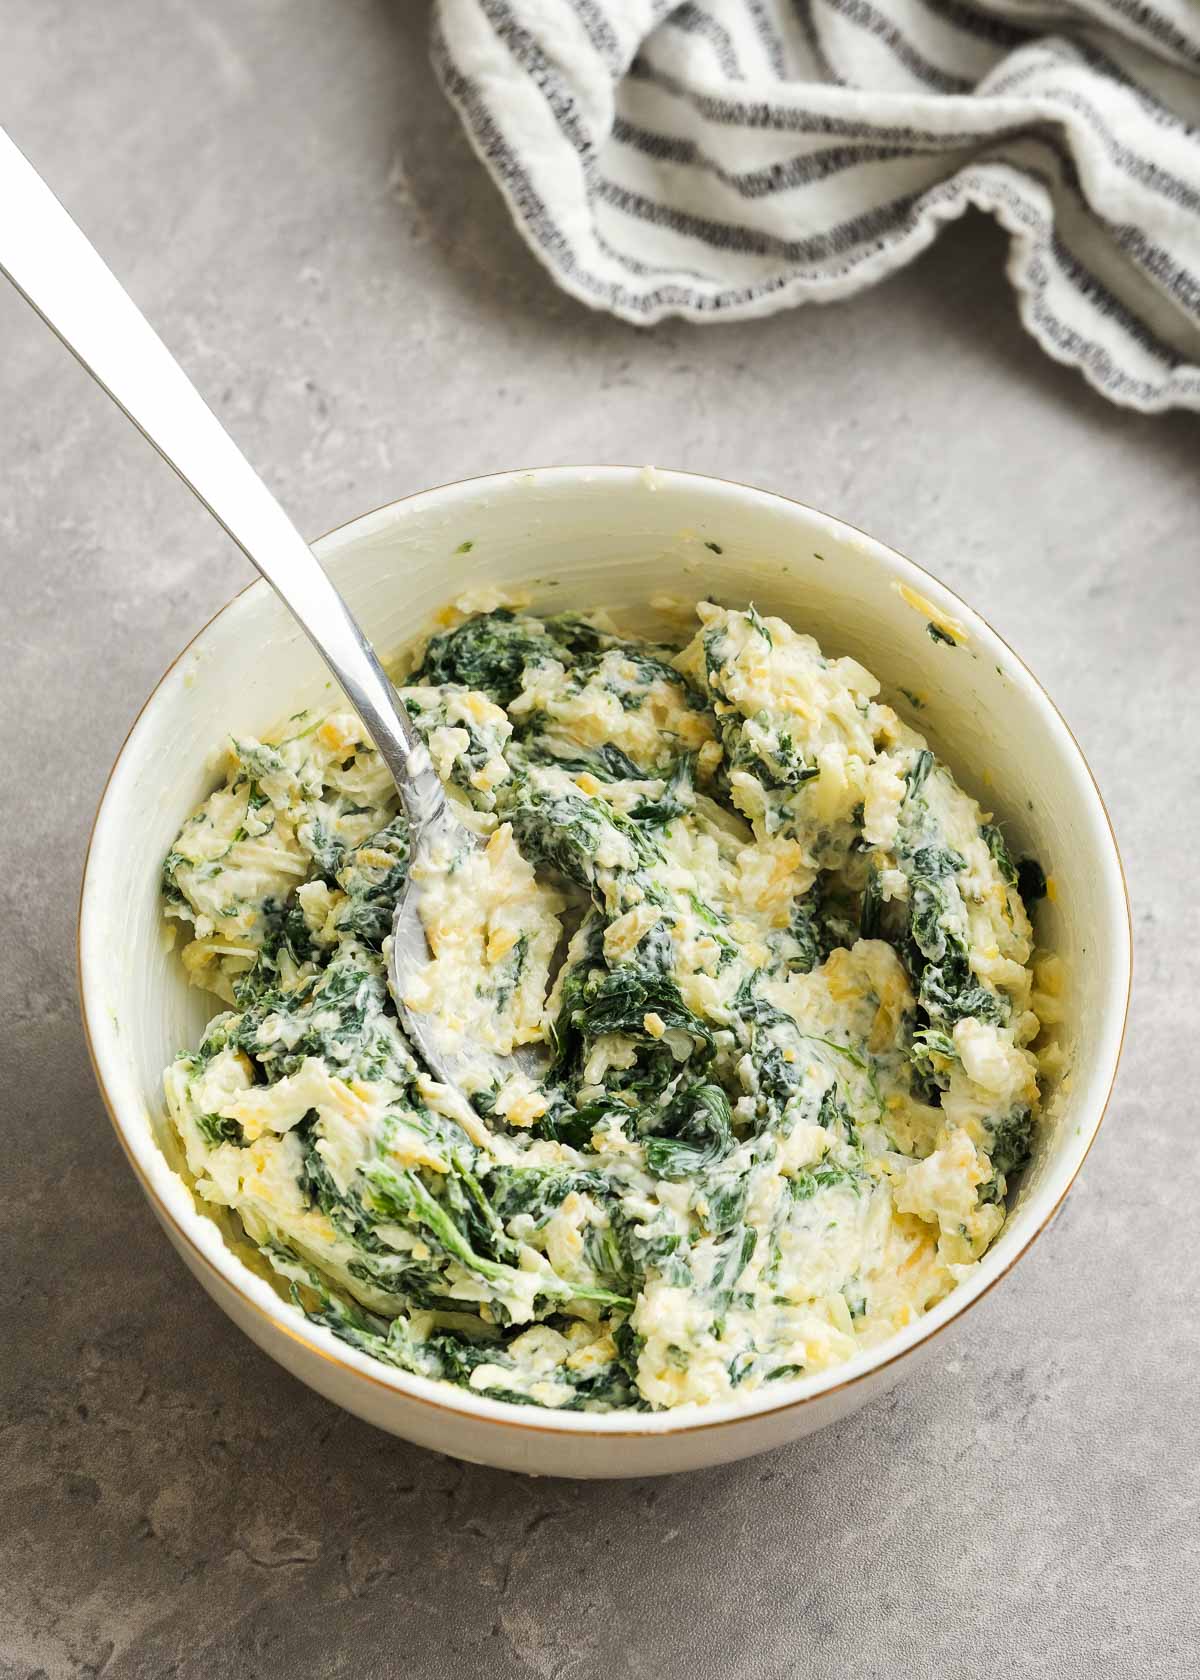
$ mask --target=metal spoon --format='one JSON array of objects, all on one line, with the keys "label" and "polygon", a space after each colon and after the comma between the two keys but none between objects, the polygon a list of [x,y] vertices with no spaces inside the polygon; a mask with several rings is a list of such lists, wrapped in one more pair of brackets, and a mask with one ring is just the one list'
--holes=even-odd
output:
[{"label": "metal spoon", "polygon": [[[0,129],[0,270],[183,480],[283,600],[324,659],[362,721],[395,782],[412,832],[411,858],[482,843],[455,820],[424,745],[364,634],[307,544],[104,262],[12,140]],[[403,1000],[408,982],[430,954],[418,910],[419,894],[407,885],[396,906],[388,958],[390,986],[401,1021],[435,1079],[455,1087],[465,1066],[464,1058],[439,1037],[435,1014],[410,1010]]]}]

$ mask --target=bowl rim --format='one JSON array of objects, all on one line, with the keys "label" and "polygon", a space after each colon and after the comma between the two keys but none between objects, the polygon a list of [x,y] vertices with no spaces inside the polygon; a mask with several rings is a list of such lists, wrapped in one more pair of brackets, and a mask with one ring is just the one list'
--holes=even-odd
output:
[{"label": "bowl rim", "polygon": [[[145,1122],[145,1111],[124,1118],[106,1080],[103,1017],[89,997],[87,937],[95,844],[134,739],[182,661],[221,619],[252,593],[270,589],[263,578],[252,578],[209,617],[170,662],[137,711],[104,782],[85,848],[77,916],[76,976],[83,1033],[97,1086],[115,1134],[154,1212],[194,1271],[197,1264],[267,1327],[351,1376],[403,1399],[466,1419],[536,1434],[596,1439],[691,1434],[781,1417],[863,1383],[929,1345],[1006,1277],[1052,1222],[1081,1172],[1111,1103],[1128,1027],[1133,975],[1133,925],[1127,878],[1112,820],[1086,755],[1058,706],[1025,662],[991,624],[939,577],[887,543],[843,519],[780,492],[710,474],[626,464],[588,464],[521,468],[475,475],[408,493],[342,522],[312,542],[319,555],[339,539],[352,540],[357,529],[420,500],[552,479],[593,483],[598,478],[622,488],[653,480],[735,492],[736,497],[780,503],[842,529],[909,571],[913,583],[934,585],[954,612],[998,647],[1039,699],[1083,771],[1083,787],[1103,821],[1123,904],[1123,997],[1107,1086],[1089,1125],[1076,1122],[1075,1137],[1087,1132],[1070,1172],[1038,1224],[998,1269],[985,1270],[995,1246],[982,1255],[979,1269],[912,1324],[881,1343],[822,1373],[791,1379],[746,1398],[711,1404],[692,1403],[659,1412],[565,1412],[495,1400],[465,1388],[392,1367],[338,1341],[329,1330],[304,1321],[298,1310],[244,1265],[211,1219],[192,1206],[178,1214],[167,1205],[135,1146],[137,1122],[145,1128],[144,1143],[164,1172],[174,1173]],[[206,1225],[216,1235],[217,1260],[199,1234]]]}]

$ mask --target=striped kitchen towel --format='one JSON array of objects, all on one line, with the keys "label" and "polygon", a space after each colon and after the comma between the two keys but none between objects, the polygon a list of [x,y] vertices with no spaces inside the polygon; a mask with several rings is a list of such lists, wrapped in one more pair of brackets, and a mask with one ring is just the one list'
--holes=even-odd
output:
[{"label": "striped kitchen towel", "polygon": [[439,77],[528,242],[562,287],[584,302],[644,325],[672,315],[698,320],[746,318],[803,302],[833,302],[879,280],[926,248],[943,222],[974,204],[992,213],[1011,236],[1009,271],[1026,327],[1052,357],[1079,368],[1103,395],[1137,409],[1200,408],[1200,0],[668,0],[437,0],[432,49]]}]

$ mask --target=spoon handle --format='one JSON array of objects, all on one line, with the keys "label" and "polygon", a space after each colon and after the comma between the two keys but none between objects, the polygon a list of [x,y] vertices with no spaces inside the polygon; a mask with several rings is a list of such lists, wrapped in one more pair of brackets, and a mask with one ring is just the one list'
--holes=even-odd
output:
[{"label": "spoon handle", "polygon": [[281,597],[332,670],[395,779],[410,819],[419,824],[440,814],[445,797],[421,741],[365,636],[308,545],[102,259],[11,139],[0,128],[0,269],[188,486]]}]

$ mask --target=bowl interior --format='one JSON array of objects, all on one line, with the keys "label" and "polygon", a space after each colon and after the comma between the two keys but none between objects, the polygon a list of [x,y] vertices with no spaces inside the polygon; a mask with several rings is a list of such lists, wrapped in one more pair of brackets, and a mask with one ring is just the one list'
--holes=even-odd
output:
[{"label": "bowl interior", "polygon": [[[1039,857],[1057,890],[1036,914],[1038,940],[1064,957],[1069,975],[1060,1035],[1068,1071],[1052,1088],[1034,1157],[1010,1203],[1010,1219],[978,1272],[942,1305],[952,1315],[1002,1270],[1045,1222],[1086,1154],[1114,1075],[1128,992],[1129,950],[1125,892],[1111,831],[1086,766],[1055,709],[1012,652],[949,591],[903,558],[848,526],[785,499],[714,480],[635,469],[553,469],[465,482],[378,510],[323,539],[317,550],[378,648],[391,657],[425,627],[436,610],[465,589],[492,586],[528,597],[535,609],[606,607],[627,626],[679,638],[691,633],[680,610],[705,597],[756,605],[815,635],[829,653],[854,655],[882,680],[885,696],[947,759],[962,784],[1001,819],[1015,855]],[[323,664],[272,591],[258,582],[229,605],[185,651],[148,702],[117,764],[97,821],[81,910],[81,975],[87,1021],[100,1076],[128,1149],[173,1217],[215,1237],[210,1209],[198,1210],[172,1171],[180,1159],[161,1097],[161,1072],[176,1051],[194,1043],[217,1002],[187,985],[161,921],[158,891],[160,864],[184,819],[220,779],[212,766],[229,733],[260,733],[303,706],[337,698]],[[954,647],[929,635],[930,606],[966,631]],[[217,1245],[219,1262],[238,1281],[240,1260]]]}]

